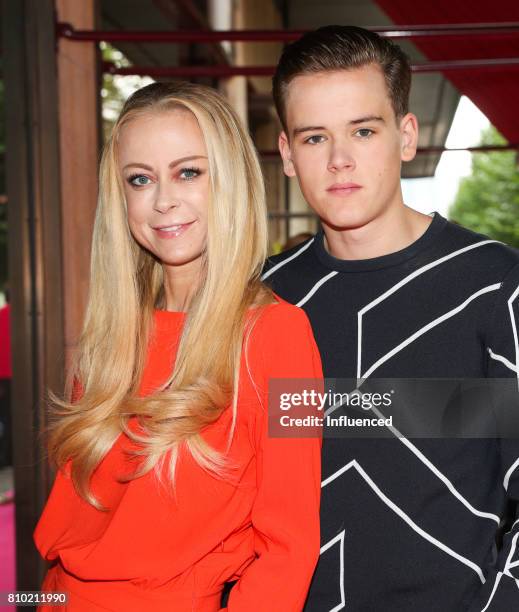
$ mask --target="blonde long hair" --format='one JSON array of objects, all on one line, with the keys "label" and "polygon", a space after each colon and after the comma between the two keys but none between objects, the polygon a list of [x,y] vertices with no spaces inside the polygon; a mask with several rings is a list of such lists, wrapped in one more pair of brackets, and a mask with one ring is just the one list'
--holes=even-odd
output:
[{"label": "blonde long hair", "polygon": [[[104,149],[100,170],[100,189],[93,236],[89,298],[74,365],[68,377],[68,390],[74,379],[81,383],[81,395],[74,401],[51,395],[51,415],[48,446],[50,457],[61,468],[71,459],[71,476],[79,494],[98,509],[103,507],[90,489],[90,476],[123,431],[139,444],[142,461],[132,478],[140,476],[155,468],[158,476],[167,457],[169,481],[173,484],[179,449],[184,445],[201,467],[222,478],[226,472],[225,452],[210,447],[202,438],[201,429],[215,421],[230,405],[233,413],[229,444],[234,430],[241,352],[250,324],[249,309],[275,301],[273,295],[258,279],[267,253],[267,222],[264,189],[260,166],[252,142],[229,104],[212,89],[188,83],[154,83],[136,92],[128,99]],[[137,397],[153,321],[153,309],[165,306],[162,263],[135,241],[129,230],[122,179],[118,168],[117,145],[121,127],[144,113],[166,112],[179,107],[194,114],[203,134],[208,154],[211,194],[208,210],[208,234],[203,260],[203,278],[190,304],[180,341],[174,369],[162,390],[145,398]],[[127,427],[130,416],[137,416],[142,432],[141,436]]]}]

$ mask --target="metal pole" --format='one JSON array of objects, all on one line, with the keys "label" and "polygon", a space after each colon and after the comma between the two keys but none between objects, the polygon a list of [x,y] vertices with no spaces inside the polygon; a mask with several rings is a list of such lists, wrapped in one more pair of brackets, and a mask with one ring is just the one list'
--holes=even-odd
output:
[{"label": "metal pole", "polygon": [[41,436],[46,420],[46,398],[48,389],[60,389],[63,381],[63,282],[62,278],[58,99],[54,25],[54,0],[22,0],[15,2],[4,0],[1,5],[4,80],[6,84],[6,168],[9,226],[9,272],[11,296],[13,369],[12,392],[13,447],[16,500],[16,566],[18,590],[38,590],[46,566],[35,549],[32,533],[47,495],[50,474]]},{"label": "metal pole", "polygon": [[236,76],[272,76],[275,68],[272,66],[240,66],[222,65],[180,66],[134,66],[119,68],[112,63],[104,62],[102,66],[103,71],[115,75],[139,75],[159,78],[164,77],[176,78],[183,77],[211,77],[220,78]]},{"label": "metal pole", "polygon": [[[187,77],[208,77],[223,78],[235,76],[272,76],[275,70],[275,66],[240,66],[218,65],[188,66],[133,66],[120,68],[110,63],[105,62],[102,67],[105,72],[115,75],[137,75],[161,78],[166,77],[174,78]],[[412,71],[417,73],[438,72],[446,72],[462,70],[492,70],[515,69],[519,68],[519,57],[517,58],[505,58],[465,60],[451,60],[416,63],[411,65]]]},{"label": "metal pole", "polygon": [[[169,31],[121,31],[77,30],[70,24],[61,22],[56,24],[56,36],[79,42],[89,41],[94,42],[165,42],[188,43],[197,42],[204,43],[224,41],[275,42],[289,42],[299,38],[308,30],[237,30],[219,31],[203,30]],[[504,22],[498,23],[451,24],[435,24],[376,27],[370,27],[366,28],[384,37],[406,39],[467,36],[475,37],[488,36],[519,36],[519,22]]]}]

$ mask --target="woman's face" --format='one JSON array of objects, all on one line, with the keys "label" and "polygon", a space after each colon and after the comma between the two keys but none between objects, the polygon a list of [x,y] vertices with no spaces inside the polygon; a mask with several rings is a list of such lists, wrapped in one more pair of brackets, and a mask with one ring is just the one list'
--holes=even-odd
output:
[{"label": "woman's face", "polygon": [[210,192],[207,152],[202,133],[194,115],[187,110],[176,109],[168,111],[144,114],[132,120],[121,129],[118,145],[119,169],[123,178],[129,226],[133,236],[140,245],[151,252],[163,263],[168,273],[198,271],[207,236],[207,215]]}]

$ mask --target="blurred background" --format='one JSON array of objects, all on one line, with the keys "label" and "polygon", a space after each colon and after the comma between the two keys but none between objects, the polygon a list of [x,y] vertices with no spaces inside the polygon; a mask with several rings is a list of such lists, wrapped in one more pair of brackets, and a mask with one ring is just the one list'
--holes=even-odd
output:
[{"label": "blurred background", "polygon": [[38,589],[45,569],[32,544],[32,532],[52,482],[42,443],[46,389],[61,390],[67,365],[79,333],[88,288],[90,243],[97,193],[97,168],[103,143],[127,95],[153,80],[179,78],[210,85],[225,94],[245,122],[260,153],[267,188],[271,252],[279,252],[301,234],[317,231],[318,223],[302,197],[296,181],[285,178],[277,151],[278,123],[271,98],[270,78],[283,46],[309,29],[330,24],[351,24],[370,28],[397,41],[410,56],[414,73],[410,107],[420,122],[420,139],[417,159],[403,167],[404,200],[409,205],[425,213],[436,211],[461,224],[519,247],[519,3],[515,0],[455,2],[451,0],[187,0],[2,0],[0,46],[0,591]]}]

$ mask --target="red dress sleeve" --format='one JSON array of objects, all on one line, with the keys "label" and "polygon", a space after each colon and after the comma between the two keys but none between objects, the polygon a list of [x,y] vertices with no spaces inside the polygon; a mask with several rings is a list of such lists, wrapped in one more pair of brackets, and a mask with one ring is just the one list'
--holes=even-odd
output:
[{"label": "red dress sleeve", "polygon": [[76,403],[82,396],[84,392],[83,386],[80,382],[77,377],[74,377],[72,385],[71,398],[71,403]]},{"label": "red dress sleeve", "polygon": [[322,378],[321,361],[307,317],[301,309],[284,303],[269,306],[257,323],[249,342],[251,374],[256,380],[262,408],[256,420],[255,432],[257,464],[257,492],[252,510],[252,521],[256,559],[245,571],[231,591],[227,608],[229,612],[261,611],[278,612],[298,612],[302,610],[319,553],[320,542],[319,519],[320,485],[321,479],[320,462],[321,438],[274,438],[268,436],[268,382],[270,378]]}]

